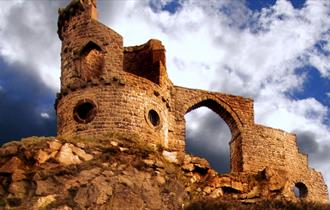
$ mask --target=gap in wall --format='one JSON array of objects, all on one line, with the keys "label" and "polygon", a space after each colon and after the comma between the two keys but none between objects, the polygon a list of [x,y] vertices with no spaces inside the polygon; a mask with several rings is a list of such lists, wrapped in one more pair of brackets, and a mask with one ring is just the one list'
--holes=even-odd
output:
[{"label": "gap in wall", "polygon": [[206,107],[200,107],[200,108],[193,110],[185,115],[186,127],[186,152],[203,158],[207,159],[212,167],[218,172],[222,173],[226,173],[230,172],[230,152],[229,143],[231,139],[231,133],[229,127],[221,117],[210,109]]}]

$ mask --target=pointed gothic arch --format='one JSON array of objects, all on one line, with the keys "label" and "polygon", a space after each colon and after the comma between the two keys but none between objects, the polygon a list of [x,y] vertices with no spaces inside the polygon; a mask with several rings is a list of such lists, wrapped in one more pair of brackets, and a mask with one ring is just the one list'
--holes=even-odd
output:
[{"label": "pointed gothic arch", "polygon": [[230,130],[231,134],[231,139],[229,143],[230,151],[229,150],[230,156],[230,171],[242,171],[242,159],[241,130],[242,124],[234,111],[226,104],[219,100],[215,97],[207,96],[209,97],[199,97],[187,104],[185,108],[185,115],[188,113],[201,107],[206,107],[214,112],[226,123]]},{"label": "pointed gothic arch", "polygon": [[212,110],[203,106],[198,108],[191,111],[185,115],[185,131],[186,135],[185,144],[185,151],[193,155],[202,157],[208,160],[212,168],[214,168],[217,172],[222,173],[230,173],[230,148],[229,143],[231,140],[231,132],[228,126],[224,120],[216,113]]},{"label": "pointed gothic arch", "polygon": [[79,55],[79,63],[78,67],[79,67],[80,78],[84,81],[89,81],[95,78],[99,78],[103,71],[104,63],[104,54],[102,48],[94,42],[90,41],[80,50]]},{"label": "pointed gothic arch", "polygon": [[230,109],[228,105],[221,103],[221,101],[211,97],[209,98],[201,98],[194,100],[190,103],[189,107],[186,108],[185,114],[186,114],[193,110],[197,109],[201,107],[206,107],[210,109],[219,115],[226,123],[230,129],[233,137],[231,138],[234,138],[240,134],[240,130],[239,127],[241,127],[241,123],[235,114],[232,110],[227,110]]}]

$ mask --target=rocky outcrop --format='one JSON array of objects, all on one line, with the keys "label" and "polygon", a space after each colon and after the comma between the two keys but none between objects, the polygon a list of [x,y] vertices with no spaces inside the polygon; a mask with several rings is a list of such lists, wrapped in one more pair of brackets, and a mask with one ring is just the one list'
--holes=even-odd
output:
[{"label": "rocky outcrop", "polygon": [[41,138],[31,137],[18,142],[10,142],[0,148],[0,208],[11,209],[55,209],[59,210],[82,209],[180,209],[204,199],[234,200],[246,203],[251,203],[266,199],[285,199],[286,181],[279,176],[277,172],[270,169],[266,169],[257,173],[239,173],[219,174],[211,169],[207,161],[201,158],[177,153],[153,144],[141,143],[137,136],[119,136],[112,135],[90,139],[81,139],[77,137],[55,138]]},{"label": "rocky outcrop", "polygon": [[157,149],[159,148],[140,145],[130,140],[123,138],[108,137],[104,139],[96,139],[90,140],[86,139],[36,138],[32,137],[18,142],[12,142],[3,146],[0,150],[0,208],[27,209],[119,209],[179,209],[187,198],[184,185],[180,178],[179,167],[167,161]]}]

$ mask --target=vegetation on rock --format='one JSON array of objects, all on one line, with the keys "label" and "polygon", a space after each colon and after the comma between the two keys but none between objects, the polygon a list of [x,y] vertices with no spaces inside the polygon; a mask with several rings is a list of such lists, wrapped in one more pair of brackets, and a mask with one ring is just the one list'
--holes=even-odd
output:
[{"label": "vegetation on rock", "polygon": [[[201,158],[169,151],[161,146],[143,141],[137,136],[112,133],[102,137],[83,138],[75,136],[57,137],[31,137],[5,144],[0,149],[0,209],[50,209],[54,210],[93,209],[128,209],[132,210],[139,209],[167,209],[171,210],[180,209],[192,210],[196,209],[330,209],[327,205],[304,203],[281,202],[280,191],[282,186],[277,176],[266,170],[253,174],[219,174],[211,169],[207,161]],[[265,201],[261,199],[266,195],[273,199],[272,201]],[[271,186],[273,191],[263,186]]]}]

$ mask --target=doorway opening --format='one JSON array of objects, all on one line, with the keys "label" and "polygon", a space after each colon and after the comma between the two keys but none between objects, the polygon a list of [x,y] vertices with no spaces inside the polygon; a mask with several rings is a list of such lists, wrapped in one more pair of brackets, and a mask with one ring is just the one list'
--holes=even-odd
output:
[{"label": "doorway opening", "polygon": [[232,134],[230,129],[225,121],[221,118],[219,114],[204,106],[203,106],[189,112],[185,115],[186,127],[186,147],[185,149],[187,153],[204,158],[208,160],[212,168],[221,173],[226,173],[230,172],[230,148],[229,143],[232,138]]}]

